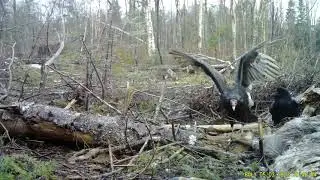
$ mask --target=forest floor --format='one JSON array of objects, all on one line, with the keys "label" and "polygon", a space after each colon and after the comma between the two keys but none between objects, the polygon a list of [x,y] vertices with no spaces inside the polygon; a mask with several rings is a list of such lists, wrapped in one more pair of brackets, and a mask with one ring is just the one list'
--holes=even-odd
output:
[{"label": "forest floor", "polygon": [[[213,147],[222,152],[226,152],[223,157],[219,157],[215,154],[210,155],[191,149],[179,143],[175,143],[169,140],[165,143],[158,142],[152,146],[146,147],[138,157],[132,152],[126,152],[114,155],[113,164],[105,153],[82,161],[73,162],[69,160],[76,154],[87,154],[78,147],[71,147],[55,143],[36,140],[31,138],[13,139],[10,142],[3,140],[0,148],[1,156],[9,155],[7,166],[0,164],[0,175],[13,175],[23,177],[28,176],[33,177],[45,177],[49,179],[102,179],[119,178],[162,179],[174,177],[194,177],[208,179],[219,179],[244,177],[246,171],[251,172],[256,171],[260,168],[261,164],[259,155],[246,146],[228,146],[228,142],[220,141],[212,141],[206,136],[198,139],[201,146],[209,148]],[[213,122],[211,118],[217,118],[218,94],[213,89],[211,81],[202,73],[188,74],[184,72],[178,73],[178,80],[168,79],[164,81],[162,77],[165,73],[161,70],[156,69],[138,70],[132,70],[123,74],[119,67],[113,82],[116,86],[113,96],[109,101],[114,103],[117,108],[122,109],[126,97],[127,81],[134,92],[131,102],[130,111],[144,117],[152,117],[160,96],[162,84],[164,84],[164,99],[161,106],[164,114],[168,116],[160,115],[157,121],[158,125],[168,122],[166,118],[175,119],[175,123],[192,125],[197,121],[197,125],[218,124],[224,124],[228,122]],[[60,107],[65,107],[70,100],[69,98],[72,93],[64,84],[60,77],[51,72],[46,90],[48,92],[38,94],[36,85],[39,79],[39,70],[29,70],[29,83],[25,87],[23,97],[28,100]],[[253,95],[256,100],[257,106],[255,113],[261,116],[265,115],[271,102],[265,93],[267,89],[272,89],[272,84],[255,88]],[[93,100],[89,113],[104,115],[111,114],[102,105]],[[21,83],[24,76],[20,76],[20,81],[12,89],[17,99],[20,95]],[[85,109],[78,104],[70,108],[75,111],[81,112]],[[73,71],[73,77],[82,78],[76,75],[78,71]],[[30,166],[30,158],[37,165]],[[230,133],[225,133],[220,136],[230,136]],[[27,160],[29,163],[20,163]],[[95,92],[99,95],[99,89]],[[200,134],[206,134],[203,130]],[[4,134],[1,140],[6,138]],[[232,156],[241,154],[241,156]],[[132,158],[133,162],[129,163]]]}]

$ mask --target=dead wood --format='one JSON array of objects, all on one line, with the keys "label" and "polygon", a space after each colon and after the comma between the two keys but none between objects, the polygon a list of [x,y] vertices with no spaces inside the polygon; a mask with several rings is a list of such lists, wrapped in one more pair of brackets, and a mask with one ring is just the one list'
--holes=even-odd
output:
[{"label": "dead wood", "polygon": [[[158,127],[153,125],[147,125],[146,122],[141,122],[135,121],[131,118],[122,116],[104,116],[80,113],[72,111],[68,109],[61,108],[45,105],[30,103],[25,102],[14,105],[0,106],[0,123],[2,123],[5,128],[0,128],[0,133],[8,131],[10,137],[29,137],[40,140],[54,141],[63,144],[77,145],[78,147],[85,146],[89,146],[93,147],[102,145],[107,147],[109,141],[113,145],[112,152],[117,151],[121,146],[122,149],[127,148],[126,137],[131,147],[133,147],[137,144],[140,145],[145,141],[145,138],[152,138],[152,141],[156,141],[168,139],[172,139],[171,124],[169,128]],[[177,140],[187,142],[191,132],[181,129],[177,135]],[[126,126],[126,118],[128,120]]]},{"label": "dead wood", "polygon": [[295,97],[295,100],[304,106],[303,113],[302,111],[302,116],[311,117],[309,116],[314,116],[320,114],[320,102],[319,104],[320,96],[320,88],[316,88],[314,84],[313,86],[309,87],[305,92]]},{"label": "dead wood", "polygon": [[[222,133],[231,132],[232,130],[230,125],[228,124],[225,124],[221,125],[197,125],[197,128],[205,129],[207,133],[208,132],[217,132]],[[243,126],[243,130],[248,130],[257,132],[258,130],[258,123],[248,123],[250,124],[246,124]],[[234,130],[240,130],[242,126],[241,124],[234,124]],[[180,128],[188,129],[188,125],[181,125]],[[172,125],[167,124],[162,127],[170,128]]]},{"label": "dead wood", "polygon": [[[1,106],[2,112],[0,122],[5,126],[11,136],[29,136],[37,139],[46,140],[53,140],[58,142],[75,143],[79,145],[98,145],[108,144],[108,139],[113,145],[124,144],[124,134],[125,120],[120,116],[111,117],[77,113],[69,110],[46,105],[27,103],[22,103],[15,106]],[[144,124],[139,122],[133,122],[131,119],[128,123],[128,133],[129,142],[135,142],[138,140],[148,136],[149,134]],[[150,127],[153,131],[156,128]],[[3,127],[0,131],[3,131]]]}]

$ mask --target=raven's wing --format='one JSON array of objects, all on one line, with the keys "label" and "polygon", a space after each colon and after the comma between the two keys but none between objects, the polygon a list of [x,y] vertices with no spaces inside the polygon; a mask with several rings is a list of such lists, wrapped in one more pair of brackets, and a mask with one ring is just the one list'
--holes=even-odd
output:
[{"label": "raven's wing", "polygon": [[213,80],[220,93],[222,93],[225,91],[226,85],[226,81],[222,74],[213,68],[211,68],[209,64],[207,64],[204,60],[204,56],[202,56],[195,54],[189,53],[185,53],[180,51],[174,50],[172,50],[168,53],[170,54],[183,57],[192,61],[196,66],[201,67],[204,72]]}]

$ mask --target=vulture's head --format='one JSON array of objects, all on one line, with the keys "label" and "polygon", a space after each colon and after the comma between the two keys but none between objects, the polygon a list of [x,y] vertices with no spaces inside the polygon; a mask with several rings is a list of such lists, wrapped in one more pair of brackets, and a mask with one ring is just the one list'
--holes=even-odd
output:
[{"label": "vulture's head", "polygon": [[237,99],[230,99],[230,103],[233,111],[235,111],[238,101]]},{"label": "vulture's head", "polygon": [[239,106],[244,102],[243,97],[239,91],[238,89],[234,89],[229,91],[225,94],[226,95],[224,97],[225,101],[232,110],[235,111],[237,108]]}]

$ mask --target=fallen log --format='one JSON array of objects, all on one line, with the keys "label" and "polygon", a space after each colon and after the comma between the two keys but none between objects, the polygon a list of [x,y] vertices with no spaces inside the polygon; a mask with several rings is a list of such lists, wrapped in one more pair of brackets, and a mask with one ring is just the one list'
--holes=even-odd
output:
[{"label": "fallen log", "polygon": [[[2,128],[0,125],[0,134],[5,132],[8,136],[19,137],[27,137],[41,140],[57,142],[63,144],[77,145],[78,147],[85,146],[93,147],[98,146],[111,144],[115,146],[124,145],[129,145],[131,147],[141,140],[152,136],[154,141],[155,137],[165,140],[166,139],[172,139],[172,132],[171,128],[164,128],[134,120],[122,115],[114,116],[104,116],[81,113],[75,112],[67,109],[46,105],[30,103],[20,103],[16,105],[4,105],[0,106],[0,121]],[[177,141],[188,142],[192,130],[180,130],[178,134],[176,134]]]},{"label": "fallen log", "polygon": [[[232,129],[230,125],[228,124],[224,124],[220,125],[197,125],[196,128],[205,129],[207,133],[208,132],[214,132],[223,133],[232,132]],[[240,124],[234,124],[233,130],[239,130],[242,128],[244,130],[252,131],[257,132],[258,130],[258,123],[248,123],[243,126]],[[191,128],[190,127],[190,125],[180,125],[180,128],[187,129]],[[167,124],[161,127],[165,128],[171,128],[171,125]]]},{"label": "fallen log", "polygon": [[[86,145],[90,146],[108,144],[108,139],[111,144],[125,144],[125,142],[135,142],[138,140],[149,136],[149,132],[145,124],[131,120],[128,120],[127,125],[127,137],[125,137],[124,133],[126,125],[126,119],[122,116],[103,116],[79,113],[56,107],[31,103],[22,103],[17,105],[5,106],[0,106],[0,121],[5,128],[0,128],[0,132],[9,131],[10,136],[21,137],[30,137],[41,140],[46,140],[57,141],[60,143],[75,143],[79,145]],[[155,132],[155,127],[149,125],[152,134]]]}]

